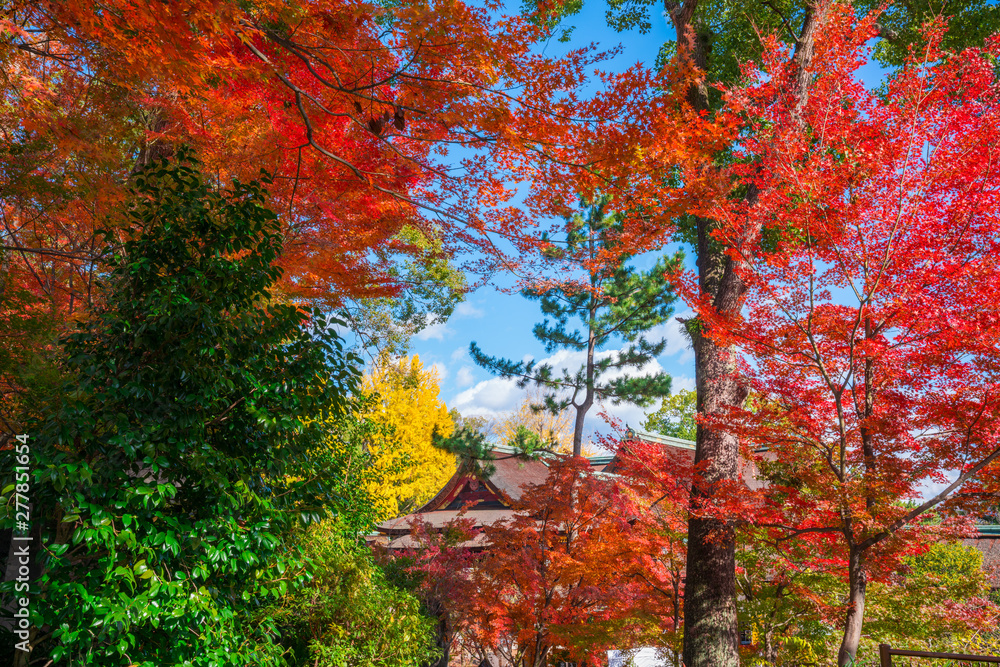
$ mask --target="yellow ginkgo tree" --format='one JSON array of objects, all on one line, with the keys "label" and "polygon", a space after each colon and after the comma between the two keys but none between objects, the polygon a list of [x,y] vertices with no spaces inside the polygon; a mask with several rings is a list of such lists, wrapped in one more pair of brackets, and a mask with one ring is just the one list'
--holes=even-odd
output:
[{"label": "yellow ginkgo tree", "polygon": [[418,356],[393,359],[383,357],[363,379],[363,390],[377,398],[370,403],[362,417],[377,424],[388,426],[371,444],[376,467],[380,470],[383,483],[370,491],[378,504],[378,513],[388,518],[401,515],[413,510],[432,497],[457,469],[455,456],[432,445],[435,432],[444,437],[451,435],[454,425],[446,406],[439,396],[439,379],[435,368],[425,369]]}]

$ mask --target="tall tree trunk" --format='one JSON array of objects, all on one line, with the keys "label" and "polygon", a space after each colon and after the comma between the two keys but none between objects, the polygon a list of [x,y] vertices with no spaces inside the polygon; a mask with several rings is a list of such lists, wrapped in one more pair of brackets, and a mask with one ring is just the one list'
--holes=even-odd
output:
[{"label": "tall tree trunk", "polygon": [[[672,630],[676,635],[680,623],[681,607],[681,601],[680,582],[681,572],[676,570],[673,574],[673,601]],[[676,642],[672,644],[673,664],[679,667],[681,655]]]},{"label": "tall tree trunk", "polygon": [[[845,524],[845,533],[850,548],[849,563],[849,598],[843,638],[838,654],[838,666],[850,665],[855,659],[863,627],[866,589],[867,583],[866,554],[873,542],[871,538],[860,543],[855,542],[852,519]],[[863,402],[855,407],[861,418],[860,432],[864,465],[864,481],[867,511],[872,512],[875,502],[873,495],[874,477],[876,470],[876,462],[873,438],[869,421],[874,414],[874,365],[870,357],[864,356],[864,385]],[[865,339],[872,340],[876,337],[870,317],[865,319]],[[843,516],[851,517],[849,506]]]},{"label": "tall tree trunk", "polygon": [[584,428],[584,424],[586,415],[594,400],[591,398],[577,407],[574,426],[573,449],[573,456],[578,457],[582,456],[582,436]]},{"label": "tall tree trunk", "polygon": [[861,636],[864,617],[867,581],[866,555],[867,549],[852,545],[849,560],[849,592],[848,609],[843,638],[838,654],[838,667],[844,667],[851,664],[855,660]]},{"label": "tall tree trunk", "polygon": [[[716,484],[721,481],[737,479],[738,442],[735,436],[698,424],[695,463],[705,465],[704,472],[691,487],[691,514],[688,524],[687,570],[684,594],[684,627],[683,662],[686,667],[735,667],[739,666],[735,568],[735,531],[727,522],[700,517],[698,509],[713,497]],[[745,394],[734,380],[735,358],[733,350],[722,347],[693,331],[698,415],[717,413],[727,405],[740,403]],[[734,272],[725,281],[727,260],[710,236],[714,221],[700,217],[697,221],[699,283],[703,292],[727,303],[738,302],[743,290]],[[694,24],[698,0],[665,0],[664,6],[676,30],[679,59],[703,71],[707,69],[708,35]],[[707,109],[709,105],[707,84],[701,79],[687,91],[689,102],[696,109]]]},{"label": "tall tree trunk", "polygon": [[[698,425],[695,464],[705,466],[691,490],[691,514],[688,524],[687,576],[684,599],[684,643],[683,656],[685,667],[735,667],[739,664],[735,566],[735,529],[725,521],[700,516],[700,509],[714,497],[716,485],[721,481],[738,479],[738,443],[733,434]],[[699,336],[695,338],[698,414],[716,414],[727,405],[741,403],[747,394],[733,376],[735,356],[733,349],[720,347]]]},{"label": "tall tree trunk", "polygon": [[576,412],[573,441],[573,457],[582,457],[582,438],[586,414],[593,405],[595,396],[595,380],[594,376],[595,372],[594,358],[596,349],[595,322],[598,305],[597,300],[592,297],[589,310],[587,358],[586,359],[586,384],[584,401],[576,407]]},{"label": "tall tree trunk", "polygon": [[[735,570],[735,531],[726,522],[698,517],[698,508],[711,499],[718,481],[737,481],[739,444],[736,437],[723,431],[708,429],[698,424],[695,463],[705,463],[704,473],[691,488],[692,515],[689,520],[687,581],[685,587],[685,606],[684,663],[686,667],[735,667],[739,666]],[[735,349],[722,347],[693,331],[694,339],[698,408],[700,415],[718,414],[730,406],[739,406],[745,399],[748,391],[736,378]],[[723,314],[739,313],[745,288],[732,260],[727,258],[711,237],[714,221],[700,217],[697,221],[699,283],[703,292],[712,298],[714,307]],[[676,30],[678,59],[703,72],[707,71],[711,35],[696,16],[699,0],[664,0],[664,7]],[[808,69],[812,59],[815,34],[824,14],[825,0],[807,7],[792,59],[799,73],[796,82],[798,101],[796,117],[805,103],[809,85]],[[709,106],[707,81],[703,77],[688,89],[688,100],[695,109],[707,110]],[[758,194],[752,187],[746,197],[753,206]],[[748,239],[754,237],[754,230],[747,230]]]}]

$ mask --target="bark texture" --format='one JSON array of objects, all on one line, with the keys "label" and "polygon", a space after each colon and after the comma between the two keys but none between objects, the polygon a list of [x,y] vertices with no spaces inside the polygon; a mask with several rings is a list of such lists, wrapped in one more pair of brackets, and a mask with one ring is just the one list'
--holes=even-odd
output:
[{"label": "bark texture", "polygon": [[849,558],[849,594],[848,609],[843,638],[838,654],[838,667],[844,667],[853,663],[855,659],[860,641],[863,625],[867,583],[866,556],[867,548],[852,547]]},{"label": "bark texture", "polygon": [[[586,383],[584,401],[576,406],[576,414],[574,427],[573,450],[573,457],[582,457],[582,440],[586,414],[593,405],[595,398],[595,366],[596,338],[594,329],[598,306],[596,298],[592,298],[590,304],[586,364],[585,375]],[[591,254],[595,253],[591,242]]]},{"label": "bark texture", "polygon": [[[698,425],[695,463],[705,465],[704,472],[692,487],[691,502],[692,513],[688,525],[688,550],[684,613],[685,623],[683,656],[686,667],[734,667],[739,664],[735,566],[736,541],[734,527],[727,522],[699,516],[699,511],[714,495],[716,485],[721,481],[738,479],[738,442],[732,434]],[[726,405],[743,403],[747,392],[734,375],[735,352],[696,335],[695,346],[698,404],[698,414],[712,414],[724,409]]]},{"label": "bark texture", "polygon": [[[737,479],[739,443],[733,435],[698,425],[695,463],[705,465],[703,474],[691,487],[691,513],[688,526],[687,574],[685,586],[683,664],[687,667],[739,667],[735,566],[735,529],[725,522],[698,516],[698,509],[713,497],[715,485],[720,481]],[[692,335],[695,353],[698,414],[714,414],[729,404],[741,402],[746,393],[734,379],[734,350],[721,347],[694,331]],[[713,221],[702,218],[697,220],[699,281],[701,289],[723,308],[738,306],[743,289],[729,262],[711,240]],[[697,0],[682,3],[666,2],[665,7],[678,33],[678,58],[703,71],[707,68],[709,36],[694,23]],[[708,109],[708,88],[702,79],[688,90],[689,102],[697,109]]]}]

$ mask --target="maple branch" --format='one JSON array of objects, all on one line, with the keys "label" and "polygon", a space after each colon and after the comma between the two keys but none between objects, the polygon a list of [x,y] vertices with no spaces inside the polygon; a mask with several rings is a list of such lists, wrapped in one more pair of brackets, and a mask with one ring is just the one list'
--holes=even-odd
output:
[{"label": "maple branch", "polygon": [[[44,51],[34,48],[34,45],[10,42],[13,47],[40,57],[56,60],[68,64],[79,60],[79,56],[62,55],[58,55],[48,51]],[[50,44],[50,40],[44,40],[34,44]]]},{"label": "maple branch", "polygon": [[[309,50],[279,36],[273,31],[264,31],[270,39],[285,48],[301,60],[316,79],[329,88],[375,103],[390,106],[397,110],[404,109],[424,116],[427,112],[417,108],[359,93],[360,90],[373,89],[386,84],[394,78],[396,74],[389,75],[379,82],[348,88],[341,83],[335,71],[325,60]],[[311,100],[318,104],[324,111],[332,115],[349,118],[357,127],[372,134],[398,156],[405,161],[417,165],[419,169],[426,170],[444,179],[454,178],[446,171],[421,162],[413,157],[402,152],[384,136],[348,113],[333,113],[318,102],[314,97],[310,96]],[[336,83],[332,83],[323,77],[313,66],[306,53],[324,65],[334,76]],[[405,62],[401,69],[405,69],[410,64]],[[355,102],[359,111],[362,107]],[[287,86],[288,82],[282,79]]]},{"label": "maple branch", "polygon": [[924,512],[945,500],[952,492],[978,473],[989,464],[1000,457],[1000,448],[996,448],[991,454],[967,471],[963,473],[951,484],[943,490],[891,524],[886,530],[870,537],[858,546],[862,548],[866,548],[875,544],[890,536],[902,527],[916,518]]},{"label": "maple branch", "polygon": [[898,41],[899,37],[899,33],[895,30],[879,23],[875,23],[874,26],[877,32],[877,36],[886,40],[886,41],[893,42]]},{"label": "maple branch", "polygon": [[673,597],[674,593],[672,590],[668,590],[661,588],[648,578],[642,571],[630,573],[630,576],[634,578],[639,578],[646,582],[649,587],[667,597]]},{"label": "maple branch", "polygon": [[789,534],[783,537],[777,537],[775,544],[795,538],[803,534],[816,533],[838,533],[842,530],[837,527],[822,527],[796,528],[781,524],[760,523],[755,525],[760,527],[769,528],[776,528],[782,530],[789,531]]},{"label": "maple branch", "polygon": [[302,148],[305,146],[299,146],[297,149],[297,158],[296,173],[293,180],[293,188],[289,199],[288,214],[291,218],[292,214],[294,201],[296,194],[301,172],[302,158]]},{"label": "maple branch", "polygon": [[[842,484],[845,479],[846,444],[847,440],[845,418],[843,407],[842,396],[844,385],[835,386],[823,360],[822,354],[816,341],[812,326],[813,315],[815,314],[815,272],[810,272],[809,285],[809,295],[810,303],[808,320],[809,324],[807,339],[813,352],[816,365],[828,388],[833,395],[837,411],[840,444],[839,451],[839,467],[832,469],[835,475]],[[830,462],[832,467],[832,456]]]},{"label": "maple branch", "polygon": [[397,77],[409,79],[426,84],[435,84],[444,83],[467,87],[481,92],[500,97],[522,108],[540,112],[547,116],[572,123],[595,123],[610,120],[605,118],[595,118],[591,119],[569,116],[525,102],[522,98],[517,97],[501,89],[494,88],[461,79],[446,79],[440,78],[434,79],[417,75],[399,72]]},{"label": "maple branch", "polygon": [[[275,30],[262,30],[257,26],[243,20],[241,24],[259,30],[272,41],[286,49],[302,61],[313,76],[324,85],[332,89],[372,102],[390,104],[421,114],[427,113],[415,107],[400,105],[378,98],[362,94],[359,91],[376,89],[389,83],[412,64],[423,44],[422,39],[407,61],[398,66],[395,71],[379,80],[362,85],[347,86],[341,80],[335,69],[323,58],[314,52],[322,47],[307,47],[280,36]],[[334,77],[335,83],[329,81],[314,68],[310,58],[322,64],[325,69]],[[344,48],[334,47],[339,52],[344,53]],[[364,49],[368,54],[373,49]]]},{"label": "maple branch", "polygon": [[74,259],[84,261],[93,261],[107,255],[106,253],[91,256],[43,248],[28,248],[18,245],[11,246],[5,245],[0,245],[0,249],[16,251],[24,253],[29,253],[41,255],[50,255],[70,259]]},{"label": "maple branch", "polygon": [[769,0],[764,0],[763,4],[774,12],[780,19],[785,29],[790,37],[797,42],[799,39],[799,35],[792,28],[789,21],[783,12],[782,12]]},{"label": "maple branch", "polygon": [[[302,102],[302,97],[310,99],[322,110],[333,115],[352,117],[348,114],[338,114],[329,110],[320,102],[294,84],[289,78],[277,71],[270,59],[249,41],[245,41],[246,46],[260,60],[271,67],[276,76],[296,95],[296,104],[305,125],[308,143],[319,152],[349,169],[358,179],[364,181],[374,190],[461,224],[469,222],[449,212],[417,201],[399,192],[378,185],[366,176],[377,176],[382,174],[365,172],[351,163],[321,146],[315,140],[313,127],[309,116]],[[519,275],[514,267],[485,231],[480,229],[479,232],[494,251],[494,256],[498,258],[508,271],[514,275]]]}]

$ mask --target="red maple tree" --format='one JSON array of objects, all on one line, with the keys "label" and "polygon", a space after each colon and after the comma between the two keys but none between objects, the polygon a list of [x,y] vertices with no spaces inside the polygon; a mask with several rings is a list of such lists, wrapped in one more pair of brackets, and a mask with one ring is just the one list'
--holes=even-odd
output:
[{"label": "red maple tree", "polygon": [[[577,92],[601,57],[591,45],[559,57],[542,56],[534,46],[548,34],[536,16],[504,16],[495,4],[408,2],[388,5],[361,0],[276,2],[186,0],[165,6],[120,0],[47,3],[19,0],[10,4],[0,25],[11,41],[3,46],[7,73],[2,121],[13,149],[0,156],[5,173],[11,175],[4,206],[5,250],[40,275],[39,266],[59,263],[50,275],[52,298],[78,299],[89,282],[93,260],[103,252],[92,233],[114,209],[131,172],[180,142],[190,144],[221,181],[253,178],[265,167],[274,177],[272,204],[286,219],[285,291],[336,305],[346,297],[397,294],[403,287],[392,271],[394,257],[419,256],[427,249],[399,232],[409,229],[440,244],[444,254],[470,245],[485,252],[485,268],[517,261],[516,255],[499,257],[498,240],[512,241],[519,251],[538,243],[532,231],[540,218],[566,213],[580,191],[588,191],[637,160],[635,130],[648,103],[655,75],[640,67],[618,76],[604,76],[602,90],[586,99]],[[511,203],[518,185],[526,186],[517,205]]]},{"label": "red maple tree", "polygon": [[868,580],[885,576],[928,530],[946,534],[955,527],[920,523],[931,510],[947,515],[974,508],[995,485],[1000,449],[1000,304],[992,292],[1000,282],[1000,181],[996,178],[1000,137],[1000,86],[994,65],[1000,46],[995,38],[984,47],[950,55],[936,49],[945,25],[928,25],[929,45],[888,81],[883,95],[865,89],[857,75],[876,27],[873,17],[856,24],[843,8],[832,7],[808,73],[813,82],[806,100],[792,94],[794,70],[782,64],[783,50],[773,45],[752,86],[730,93],[731,109],[749,120],[733,169],[741,187],[756,189],[755,201],[733,198],[717,207],[718,242],[728,249],[747,289],[742,314],[726,316],[703,302],[699,309],[717,343],[741,346],[746,356],[742,371],[755,397],[753,409],[734,409],[713,421],[714,426],[739,433],[745,444],[769,449],[758,462],[771,485],[753,504],[744,498],[732,506],[751,522],[769,529],[775,542],[796,538],[812,542],[816,558],[840,566],[849,587],[838,665],[854,661],[860,641]]},{"label": "red maple tree", "polygon": [[[629,484],[626,476],[595,473],[586,459],[559,455],[550,460],[548,481],[527,487],[520,500],[510,500],[513,516],[482,527],[477,534],[459,520],[445,532],[436,534],[425,525],[414,530],[425,547],[407,553],[430,586],[448,582],[447,616],[459,650],[481,659],[493,654],[508,663],[542,667],[557,655],[570,660],[603,660],[602,653],[608,649],[667,644],[677,639],[683,550],[677,532],[684,518],[666,518],[676,507],[669,498],[648,496],[643,489]],[[448,533],[463,536],[483,550],[473,556],[461,547],[442,548],[441,538]],[[629,459],[640,468],[637,450]]]},{"label": "red maple tree", "polygon": [[[669,102],[650,103],[658,76],[642,67],[602,79],[596,93],[588,97],[579,91],[602,57],[592,45],[550,58],[536,46],[548,34],[541,16],[506,16],[494,2],[428,2],[183,0],[166,4],[118,0],[50,2],[14,0],[0,18],[4,72],[0,121],[8,149],[0,152],[3,196],[0,200],[0,262],[10,285],[58,324],[89,309],[102,259],[133,231],[116,215],[132,173],[186,143],[221,184],[258,177],[262,168],[272,175],[269,206],[282,214],[284,238],[282,296],[335,308],[352,299],[398,296],[410,287],[405,269],[409,262],[428,267],[472,248],[465,266],[489,275],[499,267],[512,268],[540,244],[537,221],[566,214],[578,196],[620,176],[638,161],[659,160],[687,140],[640,148],[637,130],[649,112],[663,125],[673,118]],[[0,316],[28,326],[31,313],[10,302]],[[18,378],[0,368],[0,383],[20,391]],[[11,349],[22,344],[12,336],[0,344]]]}]

